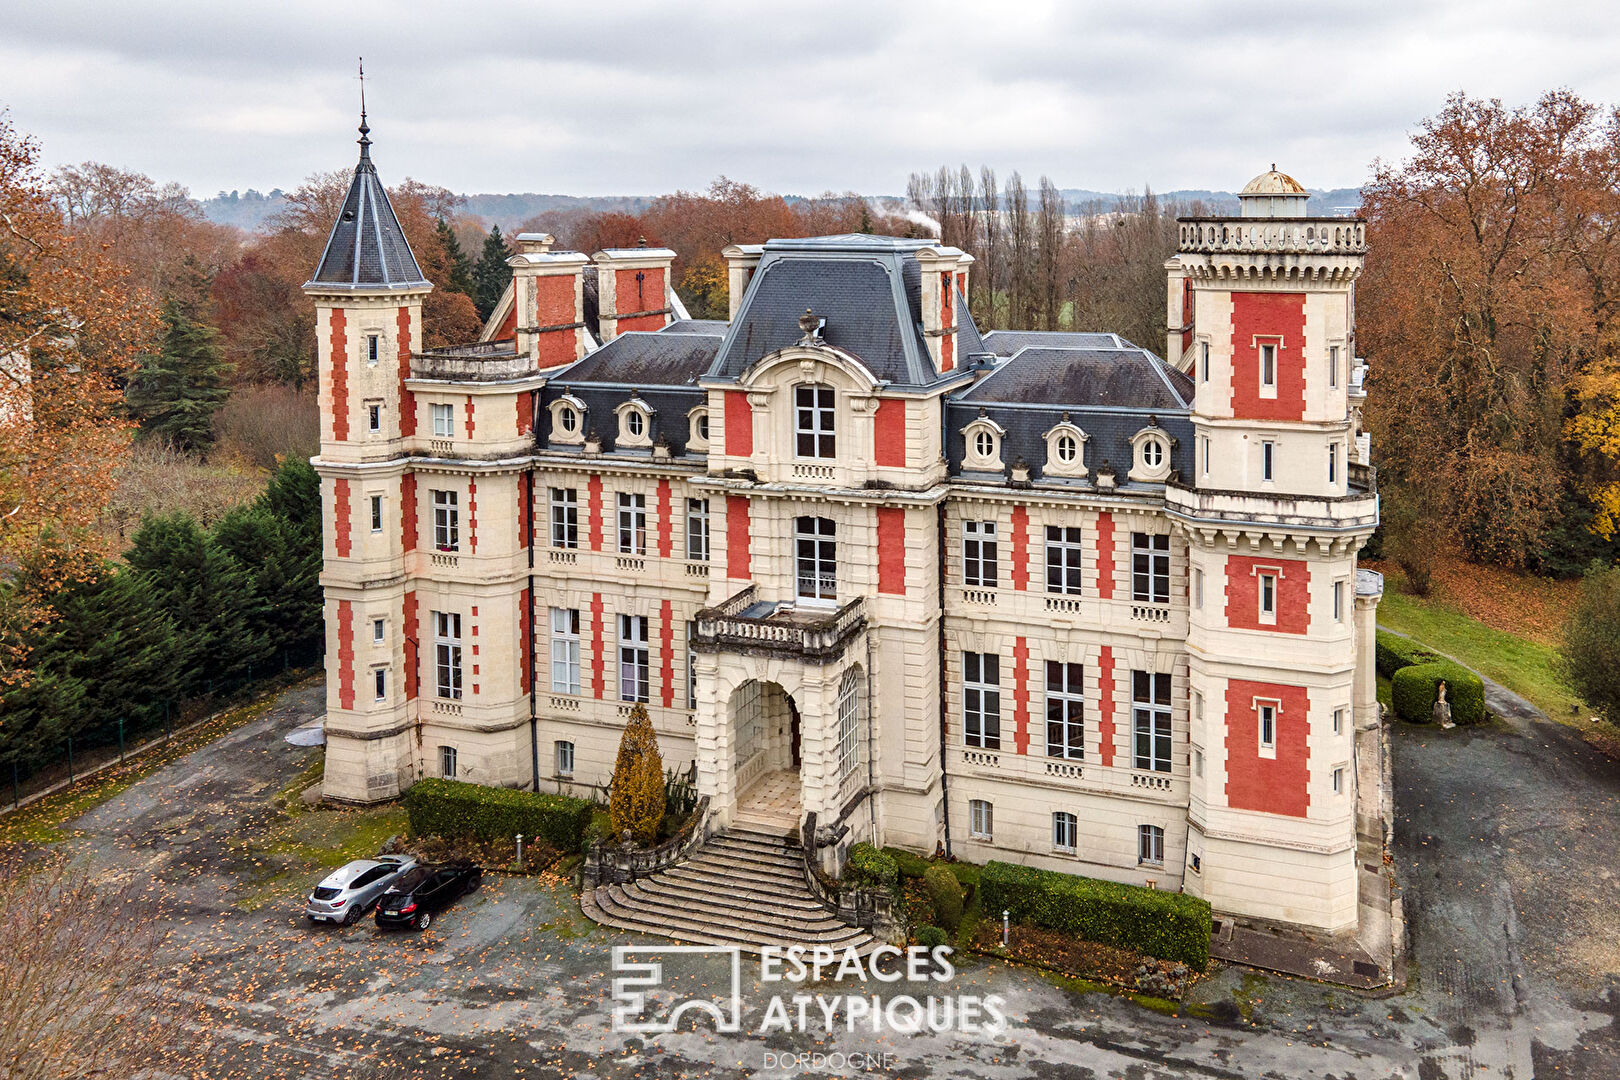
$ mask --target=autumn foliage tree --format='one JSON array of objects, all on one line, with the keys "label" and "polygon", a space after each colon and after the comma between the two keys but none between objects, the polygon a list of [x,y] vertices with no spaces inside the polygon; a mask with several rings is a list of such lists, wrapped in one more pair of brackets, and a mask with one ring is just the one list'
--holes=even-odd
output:
[{"label": "autumn foliage tree", "polygon": [[655,840],[665,812],[663,766],[656,736],[644,704],[637,703],[633,708],[621,739],[610,787],[609,813],[614,835],[620,837],[627,833],[638,843],[649,844]]}]

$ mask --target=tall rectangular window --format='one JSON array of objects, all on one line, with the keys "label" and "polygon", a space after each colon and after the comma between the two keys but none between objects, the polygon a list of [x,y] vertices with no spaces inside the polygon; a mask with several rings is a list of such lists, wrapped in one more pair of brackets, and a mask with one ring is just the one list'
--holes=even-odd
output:
[{"label": "tall rectangular window", "polygon": [[1200,359],[1201,381],[1207,384],[1210,380],[1210,344],[1207,342],[1200,342]]},{"label": "tall rectangular window", "polygon": [[1333,618],[1335,622],[1342,622],[1344,606],[1343,602],[1345,582],[1335,580],[1332,584],[1332,606]]},{"label": "tall rectangular window", "polygon": [[1344,709],[1341,707],[1333,710],[1332,717],[1332,730],[1333,734],[1342,734],[1343,726]]},{"label": "tall rectangular window", "polygon": [[995,522],[964,521],[962,543],[964,585],[982,588],[996,588],[998,581],[998,560]]},{"label": "tall rectangular window", "polygon": [[1198,609],[1202,609],[1204,602],[1204,571],[1200,568],[1195,568],[1192,573],[1193,606]]},{"label": "tall rectangular window", "polygon": [[619,626],[619,649],[620,701],[646,703],[650,700],[649,691],[650,665],[648,642],[648,617],[620,614],[618,618]]},{"label": "tall rectangular window", "polygon": [[1047,756],[1081,760],[1084,755],[1084,709],[1083,664],[1046,661]]},{"label": "tall rectangular window", "polygon": [[575,766],[575,747],[572,741],[556,741],[554,753],[556,774],[560,776],[569,777],[574,774]]},{"label": "tall rectangular window", "polygon": [[1210,475],[1211,467],[1211,455],[1210,440],[1209,436],[1200,436],[1200,442],[1202,465],[1202,474],[1206,477]]},{"label": "tall rectangular window", "polygon": [[436,688],[438,697],[446,699],[460,699],[462,695],[462,655],[461,618],[460,613],[434,612]]},{"label": "tall rectangular window", "polygon": [[433,432],[434,437],[441,438],[452,438],[454,433],[453,407],[449,404],[433,403],[431,409]]},{"label": "tall rectangular window", "polygon": [[1260,443],[1261,457],[1261,479],[1265,482],[1272,482],[1274,478],[1274,463],[1275,441],[1265,440]]},{"label": "tall rectangular window", "polygon": [[1275,751],[1275,744],[1276,704],[1272,702],[1260,702],[1258,706],[1258,732],[1260,749],[1264,751]]},{"label": "tall rectangular window", "polygon": [[708,500],[688,498],[686,502],[686,552],[688,560],[707,561],[710,557],[710,524]]},{"label": "tall rectangular window", "polygon": [[434,522],[434,541],[436,549],[443,552],[454,552],[459,550],[459,525],[458,494],[454,491],[432,490]]},{"label": "tall rectangular window", "polygon": [[551,686],[554,693],[576,695],[581,692],[581,646],[579,613],[577,609],[550,608],[551,630]]},{"label": "tall rectangular window", "polygon": [[970,838],[989,841],[993,838],[993,808],[991,803],[985,800],[976,800],[970,800]]},{"label": "tall rectangular window", "polygon": [[1340,346],[1330,346],[1329,351],[1329,380],[1328,384],[1330,388],[1338,388],[1340,378]]},{"label": "tall rectangular window", "polygon": [[646,536],[647,520],[644,495],[620,492],[617,497],[618,517],[618,550],[621,554],[646,555]]},{"label": "tall rectangular window", "polygon": [[456,748],[449,746],[439,746],[439,764],[441,777],[448,779],[453,779],[457,776],[458,762],[458,753]]},{"label": "tall rectangular window", "polygon": [[385,643],[386,633],[386,621],[383,619],[374,619],[372,623],[372,639],[374,644],[381,644]]},{"label": "tall rectangular window", "polygon": [[1077,852],[1077,817],[1072,812],[1053,812],[1053,848],[1059,852],[1071,854]]},{"label": "tall rectangular window", "polygon": [[380,533],[383,529],[383,496],[379,494],[370,495],[370,508],[371,532]]},{"label": "tall rectangular window", "polygon": [[373,433],[381,432],[381,405],[377,403],[371,403],[367,405],[368,419],[368,430]]},{"label": "tall rectangular window", "polygon": [[1171,772],[1172,736],[1171,709],[1171,675],[1157,672],[1132,671],[1134,744],[1133,753],[1133,768],[1161,772]]},{"label": "tall rectangular window", "polygon": [[1166,534],[1150,534],[1135,532],[1132,536],[1132,561],[1133,601],[1140,603],[1168,604],[1170,598],[1170,536]]},{"label": "tall rectangular window", "polygon": [[796,456],[803,458],[832,458],[836,456],[834,391],[832,387],[818,384],[804,384],[795,387],[796,439]]},{"label": "tall rectangular window", "polygon": [[1047,592],[1053,593],[1079,594],[1082,590],[1082,560],[1083,548],[1082,529],[1078,527],[1046,526],[1046,539]]},{"label": "tall rectangular window", "polygon": [[835,524],[830,518],[798,517],[795,528],[797,596],[802,599],[816,601],[834,601],[837,594],[837,569]]},{"label": "tall rectangular window", "polygon": [[367,357],[368,363],[376,363],[380,357],[380,344],[379,335],[375,334],[367,335]]},{"label": "tall rectangular window", "polygon": [[1260,621],[1271,622],[1275,621],[1276,609],[1276,573],[1259,573],[1258,578],[1258,600]]},{"label": "tall rectangular window", "polygon": [[1260,349],[1260,367],[1261,385],[1268,388],[1276,386],[1277,358],[1277,344],[1261,344]]},{"label": "tall rectangular window", "polygon": [[1342,794],[1344,790],[1344,767],[1337,767],[1332,770],[1331,777],[1331,787],[1334,794]]},{"label": "tall rectangular window", "polygon": [[578,505],[576,488],[550,488],[551,546],[557,548],[578,548]]},{"label": "tall rectangular window", "polygon": [[695,709],[697,705],[696,697],[697,681],[695,666],[695,659],[691,644],[695,635],[696,623],[689,620],[686,625],[686,665],[687,687],[687,709]]},{"label": "tall rectangular window", "polygon": [[988,749],[999,749],[999,655],[986,653],[963,652],[963,714],[964,740],[967,746]]},{"label": "tall rectangular window", "polygon": [[378,668],[373,670],[374,684],[374,700],[380,702],[385,700],[386,696],[386,669],[382,668]]},{"label": "tall rectangular window", "polygon": [[1162,827],[1144,824],[1138,828],[1139,844],[1138,860],[1140,864],[1162,865],[1164,861],[1164,832]]},{"label": "tall rectangular window", "polygon": [[1339,443],[1328,443],[1328,459],[1327,463],[1328,483],[1335,486],[1338,482]]}]

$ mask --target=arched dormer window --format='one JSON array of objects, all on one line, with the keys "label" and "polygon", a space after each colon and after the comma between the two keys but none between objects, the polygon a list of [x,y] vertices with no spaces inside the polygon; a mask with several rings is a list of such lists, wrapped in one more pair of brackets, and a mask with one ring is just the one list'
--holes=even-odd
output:
[{"label": "arched dormer window", "polygon": [[614,445],[619,448],[650,448],[652,444],[652,427],[653,411],[647,403],[638,397],[632,396],[629,400],[617,407],[614,412],[618,420],[618,432]]},{"label": "arched dormer window", "polygon": [[548,405],[551,416],[551,428],[549,441],[553,444],[572,445],[581,445],[584,441],[587,411],[584,402],[571,394],[566,393]]},{"label": "arched dormer window", "polygon": [[1069,420],[1067,412],[1059,423],[1043,434],[1047,450],[1046,462],[1042,470],[1043,476],[1067,478],[1081,478],[1089,475],[1085,462],[1085,446],[1089,436]]},{"label": "arched dormer window", "polygon": [[707,453],[709,449],[709,414],[706,406],[698,406],[688,411],[689,436],[687,446],[688,453]]},{"label": "arched dormer window", "polygon": [[1171,452],[1176,440],[1158,426],[1155,419],[1150,418],[1149,425],[1139,431],[1132,437],[1133,453],[1133,463],[1128,475],[1130,480],[1153,483],[1161,483],[1167,480],[1171,471]]},{"label": "arched dormer window", "polygon": [[965,441],[963,468],[968,471],[1003,472],[1005,467],[1002,458],[1002,446],[1006,431],[981,410],[981,414],[962,429]]}]

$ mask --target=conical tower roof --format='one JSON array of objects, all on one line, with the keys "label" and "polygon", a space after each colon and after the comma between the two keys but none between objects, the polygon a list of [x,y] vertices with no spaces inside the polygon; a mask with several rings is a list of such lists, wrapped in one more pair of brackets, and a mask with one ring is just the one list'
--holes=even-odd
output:
[{"label": "conical tower roof", "polygon": [[369,128],[362,110],[359,144],[361,151],[352,182],[310,285],[346,289],[413,289],[430,288],[411,250],[370,157]]}]

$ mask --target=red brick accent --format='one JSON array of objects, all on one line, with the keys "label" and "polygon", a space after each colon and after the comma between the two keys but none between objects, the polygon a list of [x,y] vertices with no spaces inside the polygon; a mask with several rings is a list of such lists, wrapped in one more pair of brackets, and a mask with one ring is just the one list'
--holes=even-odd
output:
[{"label": "red brick accent", "polygon": [[[615,313],[659,312],[666,307],[664,279],[665,271],[661,268],[625,269],[616,271],[615,288]],[[665,326],[666,318],[662,312],[627,318],[620,316],[617,323],[617,333],[636,331],[655,331]],[[645,275],[638,283],[637,274]]]},{"label": "red brick accent", "polygon": [[354,672],[353,613],[351,601],[341,599],[338,603],[337,649],[339,664],[339,707],[346,710],[353,709],[355,705]]},{"label": "red brick accent", "polygon": [[402,520],[402,551],[416,551],[418,533],[416,484],[416,474],[407,472],[402,478],[401,486]]},{"label": "red brick accent", "polygon": [[1011,516],[1011,549],[1010,553],[1011,577],[1014,588],[1021,591],[1027,589],[1028,579],[1028,513],[1025,507],[1018,505],[1013,508]]},{"label": "red brick accent", "polygon": [[656,491],[657,513],[658,555],[667,559],[671,553],[671,534],[672,530],[671,513],[671,485],[667,479],[661,479],[658,483]]},{"label": "red brick accent", "polygon": [[1182,322],[1186,329],[1182,332],[1181,347],[1183,355],[1191,347],[1195,334],[1195,302],[1193,282],[1191,277],[1183,278],[1182,295]]},{"label": "red brick accent", "polygon": [[[1303,351],[1305,324],[1305,298],[1303,293],[1261,293],[1233,292],[1232,409],[1236,419],[1300,420],[1304,414],[1305,362]],[[1260,370],[1259,347],[1268,337],[1277,345],[1276,398],[1260,397]]]},{"label": "red brick accent", "polygon": [[330,349],[332,364],[331,386],[332,394],[332,434],[335,441],[347,441],[349,428],[348,377],[348,366],[350,359],[347,349],[346,330],[346,311],[342,308],[331,308],[330,313]]},{"label": "red brick accent", "polygon": [[725,391],[724,395],[725,455],[743,457],[750,456],[753,451],[752,411],[745,392],[737,391]]},{"label": "red brick accent", "polygon": [[519,535],[518,533],[519,546],[526,548],[532,544],[533,532],[533,505],[534,473],[525,472],[517,488],[518,505],[517,512]]},{"label": "red brick accent", "polygon": [[[1232,679],[1227,684],[1226,749],[1226,796],[1229,807],[1304,818],[1309,810],[1309,694],[1305,687]],[[1256,699],[1278,702],[1275,730],[1275,758],[1259,756],[1259,717]]]},{"label": "red brick accent", "polygon": [[[1229,555],[1226,569],[1226,620],[1229,627],[1297,634],[1307,634],[1310,622],[1309,599],[1310,570],[1308,562],[1301,560]],[[1278,573],[1275,623],[1262,623],[1259,618],[1259,573],[1268,569]]]},{"label": "red brick accent", "polygon": [[1114,536],[1115,532],[1115,523],[1111,512],[1104,511],[1099,514],[1098,523],[1097,556],[1097,585],[1099,598],[1106,600],[1112,599],[1115,586]]},{"label": "red brick accent", "polygon": [[[940,316],[941,329],[951,330],[955,325],[953,274],[949,271],[941,273]],[[955,365],[955,334],[948,332],[941,336],[941,361],[940,368],[942,372],[951,371]]]},{"label": "red brick accent", "polygon": [[[492,340],[503,340],[515,337],[518,318],[518,313],[514,294],[514,304],[493,336]],[[509,285],[509,289],[515,286]]]},{"label": "red brick accent", "polygon": [[534,429],[534,395],[530,392],[524,391],[517,394],[516,401],[516,418],[517,434],[521,436],[531,434]]},{"label": "red brick accent", "polygon": [[660,618],[660,647],[661,663],[662,703],[665,708],[673,708],[674,694],[673,636],[673,614],[671,601],[665,600],[661,603]]},{"label": "red brick accent", "polygon": [[416,430],[416,407],[413,392],[406,387],[405,382],[410,376],[411,326],[410,307],[401,305],[396,314],[396,332],[398,343],[398,369],[400,404],[400,432],[403,437],[414,437]]},{"label": "red brick accent", "polygon": [[536,317],[533,325],[537,327],[566,327],[538,334],[536,344],[539,368],[548,368],[570,363],[577,359],[578,329],[571,325],[582,319],[576,304],[576,290],[579,276],[575,275],[536,277]]},{"label": "red brick accent", "polygon": [[605,666],[603,612],[602,593],[593,593],[590,608],[592,628],[592,656],[591,661],[592,679],[591,683],[594,696],[599,699],[603,698],[605,687]]},{"label": "red brick accent", "polygon": [[465,428],[468,439],[474,439],[476,429],[475,420],[474,401],[473,397],[469,395],[466,402],[465,409]]},{"label": "red brick accent", "polygon": [[880,400],[874,419],[875,462],[879,467],[904,467],[906,463],[906,438],[907,408],[905,399],[890,398]]},{"label": "red brick accent", "polygon": [[406,701],[413,700],[418,696],[419,641],[418,626],[418,602],[415,590],[407,590],[404,595],[403,604],[404,633],[405,677]]},{"label": "red brick accent", "polygon": [[343,477],[334,481],[334,508],[335,526],[334,531],[336,554],[342,558],[348,558],[352,552],[351,529],[351,498],[349,481]]},{"label": "red brick accent", "polygon": [[522,646],[521,653],[523,660],[520,676],[520,692],[527,694],[531,688],[534,665],[534,642],[530,611],[531,590],[527,587],[520,590],[519,605],[519,629]]},{"label": "red brick accent", "polygon": [[[468,521],[470,554],[476,554],[477,548],[477,489],[475,480],[469,480]],[[476,614],[476,607],[473,612]]]},{"label": "red brick accent", "polygon": [[905,525],[905,510],[897,507],[878,507],[877,515],[878,592],[903,595],[906,590]]},{"label": "red brick accent", "polygon": [[602,482],[600,474],[592,474],[589,478],[587,487],[588,533],[591,550],[599,552],[602,548],[602,521],[603,499]]},{"label": "red brick accent", "polygon": [[1026,637],[1016,637],[1014,649],[1014,690],[1013,694],[1015,727],[1014,740],[1016,752],[1021,755],[1027,753],[1030,740],[1029,729],[1029,651]]},{"label": "red brick accent", "polygon": [[750,506],[748,498],[743,496],[727,496],[727,579],[749,579],[751,575],[750,547]]},{"label": "red brick accent", "polygon": [[1111,646],[1102,646],[1099,651],[1098,669],[1099,673],[1099,697],[1098,726],[1100,746],[1100,764],[1105,767],[1112,767],[1115,751],[1114,694],[1114,658]]}]

